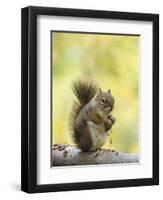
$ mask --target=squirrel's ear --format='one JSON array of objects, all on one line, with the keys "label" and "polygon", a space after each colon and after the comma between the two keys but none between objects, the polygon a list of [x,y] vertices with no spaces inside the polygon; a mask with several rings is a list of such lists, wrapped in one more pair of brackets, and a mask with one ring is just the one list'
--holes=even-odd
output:
[{"label": "squirrel's ear", "polygon": [[111,90],[109,89],[108,88],[108,93],[112,94],[111,93]]},{"label": "squirrel's ear", "polygon": [[97,91],[96,96],[101,95],[102,91],[100,87]]},{"label": "squirrel's ear", "polygon": [[101,88],[98,89],[98,94],[101,94],[102,92]]}]

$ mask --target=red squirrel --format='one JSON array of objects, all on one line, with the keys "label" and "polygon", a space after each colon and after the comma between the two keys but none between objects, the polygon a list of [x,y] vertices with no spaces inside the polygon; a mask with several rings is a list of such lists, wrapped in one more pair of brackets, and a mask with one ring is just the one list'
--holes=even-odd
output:
[{"label": "red squirrel", "polygon": [[113,109],[115,101],[113,96],[112,95],[110,90],[106,91],[108,92],[104,92],[100,89],[97,89],[97,86],[92,83],[85,82],[81,81],[75,81],[77,82],[73,82],[73,84],[72,89],[78,101],[75,102],[70,116],[71,128],[71,129],[73,133],[73,138],[75,142],[80,149],[85,152],[92,151],[94,151],[98,149],[103,146],[106,140],[107,135],[109,135],[108,131],[110,130],[112,126],[115,122],[115,118],[110,114]]}]

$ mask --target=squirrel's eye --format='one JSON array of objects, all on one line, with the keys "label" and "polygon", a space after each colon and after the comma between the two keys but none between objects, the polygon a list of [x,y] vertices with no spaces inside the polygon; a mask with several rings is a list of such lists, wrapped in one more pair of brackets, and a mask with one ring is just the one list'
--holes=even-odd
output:
[{"label": "squirrel's eye", "polygon": [[101,103],[104,104],[105,103],[105,99],[101,99]]}]

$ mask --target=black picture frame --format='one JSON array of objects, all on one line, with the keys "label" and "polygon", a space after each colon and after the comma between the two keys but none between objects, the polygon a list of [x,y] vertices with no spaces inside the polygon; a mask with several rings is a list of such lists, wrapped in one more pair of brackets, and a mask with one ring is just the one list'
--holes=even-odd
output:
[{"label": "black picture frame", "polygon": [[[77,190],[90,189],[107,188],[154,185],[159,185],[159,15],[157,14],[134,13],[106,11],[92,10],[73,9],[59,8],[41,7],[29,6],[31,7],[22,8],[21,15],[21,78],[22,76],[21,83],[21,190],[29,193],[58,191]],[[122,180],[88,182],[72,183],[56,184],[38,185],[37,182],[37,47],[37,15],[46,15],[65,16],[91,18],[132,20],[143,21],[151,21],[153,24],[153,91],[153,178],[146,178]]]}]

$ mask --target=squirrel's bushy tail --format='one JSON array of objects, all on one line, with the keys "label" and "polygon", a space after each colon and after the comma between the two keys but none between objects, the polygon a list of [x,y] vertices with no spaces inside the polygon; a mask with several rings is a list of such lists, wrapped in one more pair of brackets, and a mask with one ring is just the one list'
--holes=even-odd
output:
[{"label": "squirrel's bushy tail", "polygon": [[97,89],[96,85],[91,82],[78,81],[74,81],[76,82],[73,82],[72,87],[72,89],[79,102],[82,105],[80,106],[84,106],[93,98],[97,91]]},{"label": "squirrel's bushy tail", "polygon": [[78,143],[78,138],[77,134],[75,130],[75,121],[80,111],[95,95],[97,91],[97,86],[91,82],[87,82],[76,80],[78,81],[74,81],[72,85],[72,90],[75,95],[77,99],[73,104],[71,113],[70,114],[69,124],[72,135],[75,142]]}]

